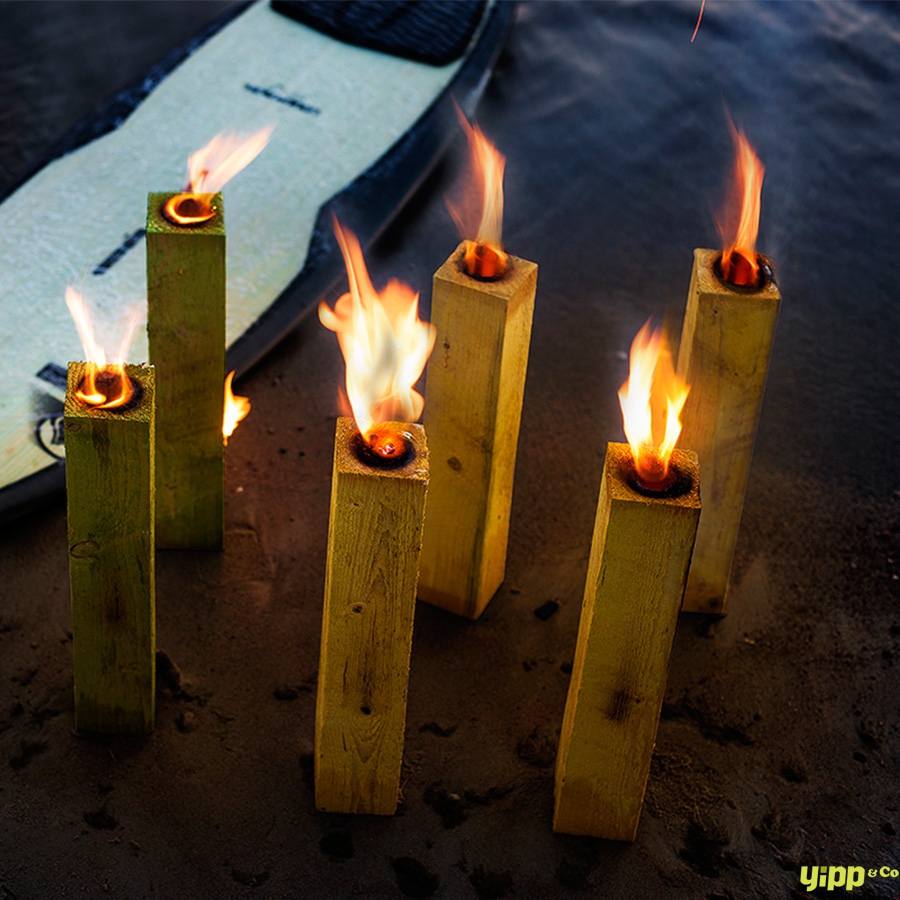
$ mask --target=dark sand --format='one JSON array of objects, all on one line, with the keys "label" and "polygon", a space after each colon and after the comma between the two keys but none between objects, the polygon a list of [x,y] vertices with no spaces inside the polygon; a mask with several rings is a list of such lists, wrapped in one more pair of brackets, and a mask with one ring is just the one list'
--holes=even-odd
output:
[{"label": "dark sand", "polygon": [[[73,733],[65,512],[62,500],[0,530],[0,899],[49,900],[60,897],[161,898],[559,898],[773,898],[806,896],[800,865],[899,866],[898,704],[900,700],[900,521],[897,166],[898,68],[895,10],[866,4],[710,4],[696,44],[688,44],[697,5],[526,5],[478,117],[508,158],[507,245],[542,265],[518,463],[507,580],[479,622],[471,624],[420,603],[416,616],[401,808],[392,819],[315,813],[312,789],[313,721],[336,394],[344,370],[334,336],[310,318],[238,384],[254,409],[228,446],[227,548],[223,554],[160,552],[158,559],[158,644],[172,665],[161,669],[157,730],[146,740],[102,739]],[[552,835],[553,766],[575,637],[605,443],[622,438],[615,397],[630,339],[649,314],[681,316],[694,246],[716,243],[711,219],[732,154],[721,106],[723,96],[768,163],[761,249],[776,258],[784,302],[750,482],[727,617],[682,616],[638,840],[632,845]],[[9,184],[37,162],[72,124],[216,13],[221,3],[1,3],[0,13],[0,184]],[[461,142],[368,257],[376,285],[395,275],[421,289],[427,314],[431,275],[458,240],[443,203],[466,154]],[[875,877],[853,896],[898,897],[900,880]],[[548,619],[534,614],[550,601],[559,607]]]}]

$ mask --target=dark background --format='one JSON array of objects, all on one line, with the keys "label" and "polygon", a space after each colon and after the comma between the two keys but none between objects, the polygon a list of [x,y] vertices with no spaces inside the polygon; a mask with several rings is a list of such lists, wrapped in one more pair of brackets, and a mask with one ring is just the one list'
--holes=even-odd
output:
[{"label": "dark background", "polygon": [[[697,41],[690,43],[699,3],[525,3],[477,118],[507,158],[506,245],[541,266],[520,444],[507,579],[479,623],[468,623],[421,604],[417,610],[401,810],[391,819],[316,814],[311,781],[313,721],[334,419],[343,367],[335,338],[310,317],[240,383],[255,407],[228,447],[228,539],[225,554],[159,553],[158,643],[181,672],[164,679],[154,736],[138,741],[82,737],[73,733],[64,504],[57,502],[0,531],[0,898],[115,897],[547,898],[573,896],[707,898],[800,897],[799,865],[898,865],[898,706],[900,699],[898,376],[900,6],[858,2],[708,2]],[[724,105],[747,133],[767,167],[759,247],[776,261],[782,306],[726,618],[682,616],[638,840],[632,846],[551,834],[553,766],[575,637],[605,443],[623,438],[616,398],[631,337],[650,314],[680,321],[694,246],[712,246],[732,152]],[[0,190],[37,164],[72,125],[223,9],[221,3],[13,3],[0,3]],[[458,242],[444,203],[467,152],[460,141],[368,257],[376,285],[396,275],[420,290],[427,315],[431,275]],[[897,897],[900,880],[869,879],[857,897]],[[533,613],[550,599],[560,607],[546,622]]]}]

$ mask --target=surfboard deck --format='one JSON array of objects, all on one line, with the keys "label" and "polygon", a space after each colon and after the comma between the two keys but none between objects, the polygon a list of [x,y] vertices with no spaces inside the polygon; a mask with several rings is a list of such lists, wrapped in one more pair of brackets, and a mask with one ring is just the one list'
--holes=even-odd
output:
[{"label": "surfboard deck", "polygon": [[[451,140],[457,127],[452,98],[471,116],[513,20],[514,4],[505,2],[477,3],[477,19],[459,57],[433,64],[377,40],[365,46],[339,39],[342,21],[318,29],[297,20],[286,0],[262,1],[233,8],[76,128],[59,152],[0,202],[0,346],[10,349],[0,357],[0,523],[17,517],[65,488],[62,413],[67,362],[83,355],[63,298],[68,283],[80,288],[96,311],[98,332],[115,325],[126,307],[146,303],[144,217],[148,192],[182,189],[188,154],[222,131],[249,132],[273,123],[276,127],[268,147],[224,189],[227,214],[227,365],[242,373],[294,328],[344,270],[331,228],[332,212],[369,245],[421,184]],[[142,328],[129,356],[135,362],[147,358],[146,330]],[[400,35],[414,51],[418,40]],[[340,5],[323,8],[326,19]],[[440,4],[414,4],[419,11]]]}]

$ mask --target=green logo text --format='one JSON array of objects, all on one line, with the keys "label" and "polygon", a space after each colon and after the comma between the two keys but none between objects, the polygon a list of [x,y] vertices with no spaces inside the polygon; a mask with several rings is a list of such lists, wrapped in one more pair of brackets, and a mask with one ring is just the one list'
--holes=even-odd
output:
[{"label": "green logo text", "polygon": [[873,878],[897,878],[900,874],[898,869],[887,866],[866,869],[862,866],[802,866],[800,873],[800,880],[809,893],[817,888],[824,888],[829,891],[840,888],[850,891],[864,884],[866,877]]}]

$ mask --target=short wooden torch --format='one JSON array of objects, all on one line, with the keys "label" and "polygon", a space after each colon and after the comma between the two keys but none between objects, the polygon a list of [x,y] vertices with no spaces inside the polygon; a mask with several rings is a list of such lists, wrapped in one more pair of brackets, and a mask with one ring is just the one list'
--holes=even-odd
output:
[{"label": "short wooden torch", "polygon": [[247,138],[220,135],[189,158],[189,187],[181,193],[149,193],[147,217],[148,354],[157,371],[157,544],[161,548],[221,549],[224,545],[224,482],[223,389],[226,343],[226,238],[221,188],[263,149],[272,130],[268,128]]},{"label": "short wooden torch", "polygon": [[692,387],[685,409],[683,442],[697,451],[704,474],[704,504],[683,608],[689,612],[724,613],[730,575],[781,298],[769,260],[755,252],[764,169],[742,132],[733,131],[737,147],[736,182],[740,213],[733,242],[723,251],[696,249],[678,357],[678,372]]},{"label": "short wooden torch", "polygon": [[317,809],[333,812],[391,815],[397,808],[405,728],[407,691],[419,558],[429,476],[428,453],[423,426],[410,423],[422,413],[423,398],[413,390],[434,343],[434,328],[416,318],[417,293],[393,280],[380,295],[374,291],[355,235],[334,224],[347,267],[350,289],[332,309],[321,303],[318,315],[325,326],[337,333],[346,364],[346,393],[354,418],[339,417],[336,429],[315,728],[315,792]]},{"label": "short wooden torch", "polygon": [[94,339],[80,296],[70,288],[66,299],[81,333],[88,362],[69,362],[64,417],[70,586],[73,626],[73,651],[76,730],[112,734],[143,734],[153,730],[155,700],[154,368],[120,363],[107,364],[105,355]]},{"label": "short wooden torch", "polygon": [[668,665],[700,514],[699,471],[696,453],[675,449],[686,388],[674,374],[671,360],[658,333],[649,334],[649,322],[632,344],[630,378],[619,393],[629,444],[610,443],[607,447],[574,660],[556,765],[554,831],[628,841],[635,839],[665,688]]},{"label": "short wooden torch", "polygon": [[537,264],[505,254],[501,247],[503,158],[477,128],[461,117],[470,142],[476,181],[481,186],[482,210],[476,240],[464,240],[434,275],[431,319],[437,330],[438,351],[431,359],[427,369],[425,422],[433,461],[419,578],[419,595],[422,600],[468,618],[477,619],[504,580],[514,475],[537,279]]}]

